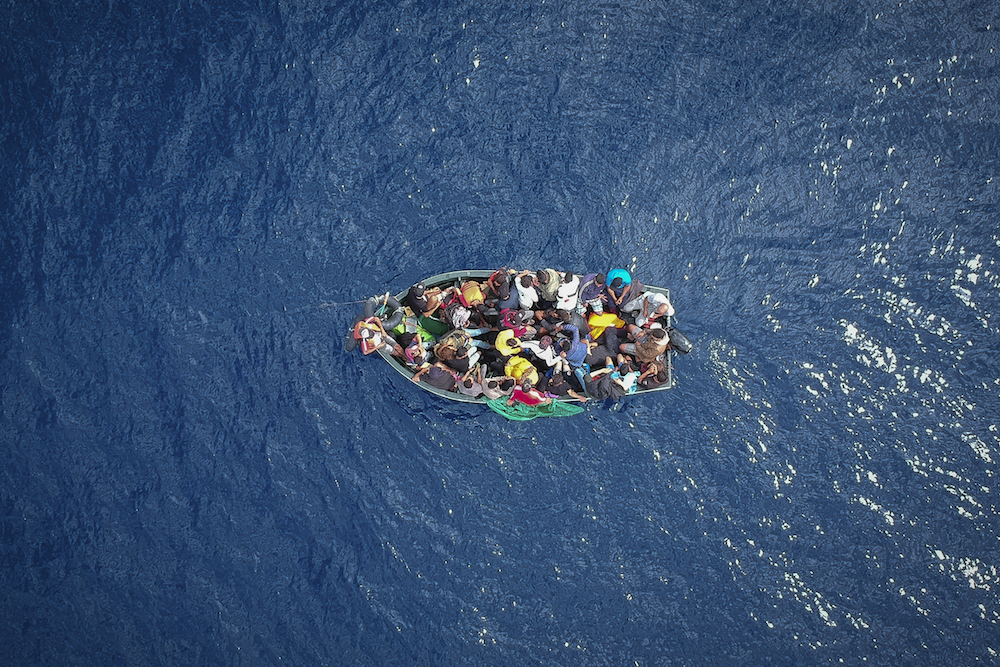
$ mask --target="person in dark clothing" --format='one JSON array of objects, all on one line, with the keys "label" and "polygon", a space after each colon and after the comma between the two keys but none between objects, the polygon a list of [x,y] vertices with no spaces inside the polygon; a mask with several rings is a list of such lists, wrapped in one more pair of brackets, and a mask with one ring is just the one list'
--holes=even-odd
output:
[{"label": "person in dark clothing", "polygon": [[458,377],[452,370],[440,363],[436,363],[424,367],[417,371],[410,379],[414,382],[418,382],[423,381],[435,387],[449,391],[454,389],[457,385]]},{"label": "person in dark clothing", "polygon": [[546,376],[539,384],[539,389],[557,397],[571,396],[573,398],[582,402],[586,401],[587,397],[575,391],[568,381],[565,378],[564,374],[560,372],[553,372],[550,377]]},{"label": "person in dark clothing", "polygon": [[410,288],[404,300],[404,304],[410,307],[416,316],[430,316],[439,308],[442,302],[442,291],[439,287],[431,290],[426,290],[423,283],[417,283]]}]

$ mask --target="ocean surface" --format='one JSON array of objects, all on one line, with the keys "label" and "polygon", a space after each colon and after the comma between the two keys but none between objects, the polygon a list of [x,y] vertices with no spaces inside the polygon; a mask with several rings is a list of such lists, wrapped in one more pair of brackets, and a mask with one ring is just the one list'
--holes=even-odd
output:
[{"label": "ocean surface", "polygon": [[[1000,52],[1000,5],[995,2],[622,1],[618,2],[49,2],[29,0],[0,8],[0,388],[0,663],[7,665],[894,665],[1000,665],[1000,433]],[[600,271],[620,267],[673,292],[679,325],[697,346],[675,362],[676,389],[563,419],[510,422],[483,408],[440,400],[341,344],[364,299],[445,270],[502,266]]]}]

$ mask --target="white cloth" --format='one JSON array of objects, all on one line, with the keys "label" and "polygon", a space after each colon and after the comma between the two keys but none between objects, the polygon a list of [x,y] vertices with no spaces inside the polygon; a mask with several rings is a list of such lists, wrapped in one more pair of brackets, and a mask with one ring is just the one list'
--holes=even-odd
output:
[{"label": "white cloth", "polygon": [[533,310],[539,298],[538,292],[533,285],[526,287],[522,286],[519,278],[515,279],[515,283],[519,299],[519,305],[522,310]]},{"label": "white cloth", "polygon": [[570,282],[562,282],[557,290],[556,308],[563,310],[572,310],[576,308],[580,283],[580,277],[575,275]]},{"label": "white cloth", "polygon": [[550,345],[546,348],[542,349],[541,344],[537,341],[522,341],[522,348],[527,350],[550,367],[554,366],[560,359],[559,355],[556,349],[555,345]]},{"label": "white cloth", "polygon": [[[672,316],[675,310],[666,297],[662,294],[655,292],[646,292],[641,297],[630,302],[623,310],[626,312],[636,312],[635,324],[641,327],[645,325],[661,305],[667,305],[667,315]],[[643,310],[649,313],[649,317],[643,316]]]}]

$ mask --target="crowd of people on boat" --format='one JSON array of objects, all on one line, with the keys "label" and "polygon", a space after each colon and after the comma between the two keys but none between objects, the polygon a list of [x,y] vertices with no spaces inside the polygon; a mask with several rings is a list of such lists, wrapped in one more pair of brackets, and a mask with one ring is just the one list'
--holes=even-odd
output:
[{"label": "crowd of people on boat", "polygon": [[486,280],[461,280],[448,285],[426,286],[420,282],[409,289],[401,303],[389,295],[369,299],[363,319],[356,322],[353,339],[365,355],[384,348],[413,373],[412,380],[477,398],[494,399],[505,397],[508,404],[541,405],[563,397],[578,400],[618,398],[641,389],[653,389],[669,382],[668,364],[671,341],[668,323],[675,310],[662,292],[648,289],[625,269],[581,275],[549,268],[535,271],[503,268],[492,273]]}]

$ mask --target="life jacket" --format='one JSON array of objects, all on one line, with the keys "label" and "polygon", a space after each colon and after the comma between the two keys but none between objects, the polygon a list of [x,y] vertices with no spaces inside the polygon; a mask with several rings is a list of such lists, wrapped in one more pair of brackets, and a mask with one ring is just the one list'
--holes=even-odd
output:
[{"label": "life jacket", "polygon": [[500,331],[496,338],[495,343],[496,350],[505,357],[509,357],[513,355],[517,355],[521,350],[521,346],[516,337],[516,332],[510,329],[505,329]]},{"label": "life jacket", "polygon": [[509,360],[505,366],[505,375],[513,378],[519,383],[526,377],[530,379],[533,385],[537,384],[539,378],[537,370],[528,359],[520,356],[514,356]]},{"label": "life jacket", "polygon": [[363,353],[367,354],[376,349],[384,342],[380,328],[375,317],[369,317],[369,318],[361,320],[356,324],[354,331],[354,338],[358,341],[361,346]]},{"label": "life jacket", "polygon": [[484,303],[485,298],[479,283],[475,281],[468,281],[462,284],[460,298],[463,305],[470,308]]}]

